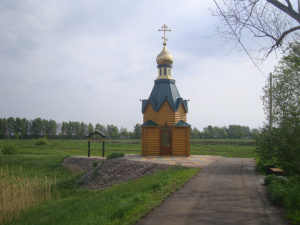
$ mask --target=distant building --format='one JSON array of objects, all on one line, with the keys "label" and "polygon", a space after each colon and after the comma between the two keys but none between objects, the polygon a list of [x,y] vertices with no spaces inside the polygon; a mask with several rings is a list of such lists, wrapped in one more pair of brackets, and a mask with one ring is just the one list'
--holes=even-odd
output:
[{"label": "distant building", "polygon": [[166,42],[165,32],[172,30],[167,30],[167,26],[165,24],[160,31],[164,31],[164,36],[163,49],[156,59],[158,71],[158,76],[149,98],[142,100],[142,111],[143,115],[142,134],[142,156],[190,156],[190,126],[187,122],[188,105],[188,101],[182,99],[174,82],[176,81],[172,77],[172,72],[173,56],[168,51],[166,47],[167,43]]}]

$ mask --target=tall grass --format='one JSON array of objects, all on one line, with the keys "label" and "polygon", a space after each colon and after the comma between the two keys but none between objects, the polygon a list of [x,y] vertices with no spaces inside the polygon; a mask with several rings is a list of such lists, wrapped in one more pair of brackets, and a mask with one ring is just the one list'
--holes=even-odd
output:
[{"label": "tall grass", "polygon": [[[54,194],[57,194],[56,183],[56,179],[52,180],[46,176],[40,177],[40,175],[36,175],[35,177],[29,177],[25,174],[21,176],[15,175],[15,168],[2,167],[0,170],[0,224],[11,221],[15,217],[25,210],[35,206],[42,202],[51,200]],[[22,165],[18,169],[21,174],[22,172]]]}]

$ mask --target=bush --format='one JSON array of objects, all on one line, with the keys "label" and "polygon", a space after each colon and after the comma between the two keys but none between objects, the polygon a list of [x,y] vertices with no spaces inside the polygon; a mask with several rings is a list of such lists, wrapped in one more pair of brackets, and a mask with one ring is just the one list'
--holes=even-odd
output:
[{"label": "bush", "polygon": [[14,154],[16,150],[16,146],[15,143],[5,143],[1,148],[1,153],[4,155],[12,155]]},{"label": "bush", "polygon": [[269,175],[265,177],[264,181],[265,185],[269,185],[270,184],[275,180],[275,181],[279,178],[274,174],[270,175]]},{"label": "bush", "polygon": [[283,184],[275,182],[272,182],[269,186],[270,199],[273,204],[280,206],[285,206],[288,199],[288,193],[286,188]]},{"label": "bush", "polygon": [[112,153],[106,156],[107,159],[109,160],[110,159],[124,157],[125,154],[123,153],[119,153],[116,152]]},{"label": "bush", "polygon": [[39,138],[37,142],[34,144],[38,146],[44,145],[47,145],[48,143],[47,138],[43,137],[45,138]]},{"label": "bush", "polygon": [[300,176],[296,176],[288,177],[288,179],[283,177],[278,177],[274,175],[270,175],[265,178],[265,183],[269,185],[268,187],[270,199],[273,204],[284,207],[288,213],[287,212],[287,217],[292,220],[294,224],[300,224],[300,191],[299,193],[300,187]]}]

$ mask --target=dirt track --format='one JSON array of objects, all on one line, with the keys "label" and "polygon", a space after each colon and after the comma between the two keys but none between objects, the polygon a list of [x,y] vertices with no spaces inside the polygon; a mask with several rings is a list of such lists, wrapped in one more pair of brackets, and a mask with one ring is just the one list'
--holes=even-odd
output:
[{"label": "dirt track", "polygon": [[178,225],[189,224],[211,225],[230,224],[242,225],[246,224],[253,225],[263,225],[267,224],[276,225],[284,225],[289,223],[283,216],[281,211],[269,203],[266,196],[266,188],[263,184],[263,178],[256,173],[254,159],[228,158],[224,158],[207,166],[194,178],[187,183],[184,188],[172,195],[150,214],[137,223],[138,225],[155,224],[163,225],[164,224],[174,224]]}]

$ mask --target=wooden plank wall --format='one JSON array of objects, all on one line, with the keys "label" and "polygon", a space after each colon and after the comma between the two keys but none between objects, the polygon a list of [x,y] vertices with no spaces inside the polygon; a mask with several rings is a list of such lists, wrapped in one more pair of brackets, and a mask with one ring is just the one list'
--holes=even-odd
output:
[{"label": "wooden plank wall", "polygon": [[165,101],[165,102],[162,106],[158,112],[155,112],[151,104],[149,102],[144,113],[144,119],[143,121],[144,123],[148,121],[149,120],[151,120],[160,125],[162,125],[166,123],[167,121],[167,124],[172,125],[182,120],[186,122],[186,112],[184,108],[183,103],[179,106],[179,109],[175,112],[173,111],[171,107],[167,101]]},{"label": "wooden plank wall", "polygon": [[190,127],[173,127],[173,155],[176,156],[189,156],[190,154]]},{"label": "wooden plank wall", "polygon": [[182,102],[178,109],[175,113],[175,123],[180,122],[178,121],[183,120],[185,123],[187,120],[186,111],[183,105],[183,104]]},{"label": "wooden plank wall", "polygon": [[160,131],[159,127],[144,127],[143,129],[144,131],[142,148],[143,152],[143,156],[159,156],[160,154],[160,139],[159,135]]},{"label": "wooden plank wall", "polygon": [[[167,101],[166,101],[162,106],[158,112],[155,112],[151,104],[149,102],[144,113],[144,117],[143,120],[145,124],[149,119],[153,121],[159,125],[163,125],[166,123],[169,125],[173,125],[181,120],[186,121],[186,112],[182,102],[178,109],[175,113]],[[142,132],[142,156],[160,156],[160,127],[143,127]],[[173,127],[172,146],[173,144],[173,156],[190,156],[190,127]]]}]

